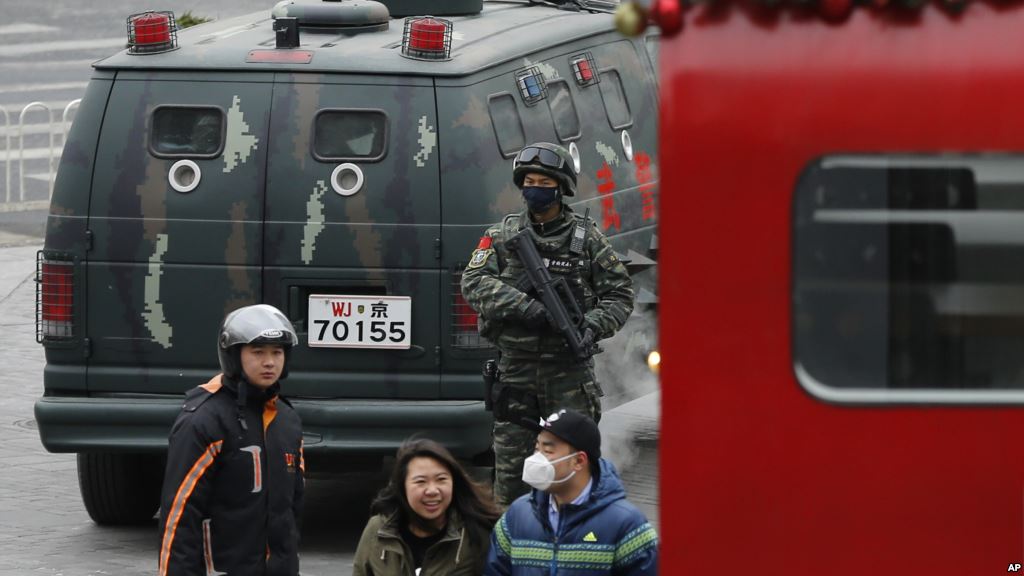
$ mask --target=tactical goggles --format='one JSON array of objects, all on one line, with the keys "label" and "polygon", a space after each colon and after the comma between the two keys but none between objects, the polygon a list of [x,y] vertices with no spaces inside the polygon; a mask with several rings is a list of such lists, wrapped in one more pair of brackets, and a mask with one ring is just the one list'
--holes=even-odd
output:
[{"label": "tactical goggles", "polygon": [[538,162],[540,165],[557,170],[562,168],[564,164],[563,158],[558,154],[546,148],[534,147],[526,147],[520,151],[515,160],[516,166]]}]

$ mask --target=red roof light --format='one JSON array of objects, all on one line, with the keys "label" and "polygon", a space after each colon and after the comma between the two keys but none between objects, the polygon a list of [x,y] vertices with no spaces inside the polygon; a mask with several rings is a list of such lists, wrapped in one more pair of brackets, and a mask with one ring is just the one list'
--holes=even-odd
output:
[{"label": "red roof light", "polygon": [[403,36],[402,55],[409,58],[424,60],[446,60],[450,58],[452,31],[451,21],[429,17],[406,18]]},{"label": "red roof light", "polygon": [[169,51],[177,48],[177,24],[172,12],[147,12],[130,15],[127,20],[128,40],[128,53],[133,54],[151,54]]},{"label": "red roof light", "polygon": [[570,63],[576,83],[581,87],[599,83],[600,79],[597,66],[593,56],[591,52],[585,52],[583,53],[574,55],[570,57]]}]

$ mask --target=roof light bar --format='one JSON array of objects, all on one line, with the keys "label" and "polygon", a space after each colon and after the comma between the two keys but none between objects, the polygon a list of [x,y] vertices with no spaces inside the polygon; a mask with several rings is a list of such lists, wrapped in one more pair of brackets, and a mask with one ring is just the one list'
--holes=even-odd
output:
[{"label": "roof light bar", "polygon": [[167,11],[150,11],[129,16],[126,22],[128,38],[128,54],[153,54],[171,51],[178,48],[177,33],[178,28],[173,12]]},{"label": "roof light bar", "polygon": [[527,106],[531,106],[547,98],[546,80],[543,74],[537,66],[531,66],[516,71],[515,77],[518,90],[524,102]]},{"label": "roof light bar", "polygon": [[597,84],[601,81],[593,54],[590,51],[574,55],[570,57],[570,63],[576,83],[581,87]]},{"label": "roof light bar", "polygon": [[405,18],[401,55],[410,59],[440,61],[449,60],[452,40],[452,23],[447,20],[427,16]]}]

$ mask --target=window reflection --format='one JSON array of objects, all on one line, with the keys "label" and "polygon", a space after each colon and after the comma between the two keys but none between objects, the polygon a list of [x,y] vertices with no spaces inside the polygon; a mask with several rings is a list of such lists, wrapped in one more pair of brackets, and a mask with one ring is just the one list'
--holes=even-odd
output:
[{"label": "window reflection", "polygon": [[938,157],[829,157],[808,169],[799,183],[795,200],[794,258],[794,357],[804,370],[824,385],[842,388],[952,389],[1024,389],[1024,217],[1024,156],[942,156]]},{"label": "window reflection", "polygon": [[317,158],[329,160],[346,159],[378,159],[384,156],[386,144],[387,116],[382,112],[369,110],[350,110],[332,111],[328,110],[318,114],[315,121],[314,154]]},{"label": "window reflection", "polygon": [[223,112],[218,108],[170,107],[162,107],[155,110],[153,114],[151,137],[151,148],[155,154],[171,156],[190,156],[213,157],[219,155],[222,146],[224,122]]}]

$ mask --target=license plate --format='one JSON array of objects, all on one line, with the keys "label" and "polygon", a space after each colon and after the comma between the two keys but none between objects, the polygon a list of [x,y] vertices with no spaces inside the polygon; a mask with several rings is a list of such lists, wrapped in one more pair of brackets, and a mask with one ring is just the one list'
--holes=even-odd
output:
[{"label": "license plate", "polygon": [[308,343],[309,347],[407,349],[411,347],[411,297],[399,296],[380,296],[310,295],[308,299]]}]

